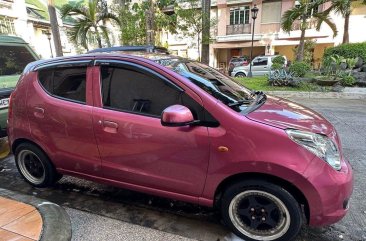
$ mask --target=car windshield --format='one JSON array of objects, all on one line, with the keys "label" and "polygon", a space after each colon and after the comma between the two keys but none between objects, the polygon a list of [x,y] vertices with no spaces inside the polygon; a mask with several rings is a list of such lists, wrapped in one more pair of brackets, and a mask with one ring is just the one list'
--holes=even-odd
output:
[{"label": "car windshield", "polygon": [[238,112],[244,111],[252,104],[254,95],[252,91],[234,82],[231,78],[212,68],[204,64],[197,62],[179,58],[172,58],[170,59],[164,59],[156,60],[154,61],[170,69],[189,80],[214,97],[226,105]]}]

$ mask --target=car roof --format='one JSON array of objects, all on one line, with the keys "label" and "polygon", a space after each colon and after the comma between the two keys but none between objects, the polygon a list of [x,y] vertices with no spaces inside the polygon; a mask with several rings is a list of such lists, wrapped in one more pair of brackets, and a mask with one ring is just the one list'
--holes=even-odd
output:
[{"label": "car roof", "polygon": [[14,36],[12,36],[0,35],[0,44],[3,43],[14,43],[23,44],[27,44],[27,42],[25,42],[22,38]]},{"label": "car roof", "polygon": [[24,71],[25,72],[33,71],[37,68],[42,66],[51,64],[55,64],[55,65],[64,63],[70,61],[81,60],[79,61],[97,58],[130,58],[134,59],[155,61],[169,59],[185,59],[178,56],[160,53],[156,53],[141,51],[135,51],[137,52],[129,51],[112,51],[110,52],[96,52],[77,55],[72,56],[68,56],[58,57],[50,59],[36,61],[29,64]]}]

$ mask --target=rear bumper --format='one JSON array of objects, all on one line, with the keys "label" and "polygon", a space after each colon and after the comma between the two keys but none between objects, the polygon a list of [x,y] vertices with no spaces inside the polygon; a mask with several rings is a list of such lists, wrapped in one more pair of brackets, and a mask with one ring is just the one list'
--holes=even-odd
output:
[{"label": "rear bumper", "polygon": [[[313,185],[317,191],[319,203],[314,203],[316,200],[309,202],[310,212],[309,226],[326,226],[337,222],[343,218],[346,215],[349,208],[349,202],[353,189],[353,174],[352,169],[348,161],[343,161],[342,167],[341,171],[335,171],[325,162],[323,168],[318,168],[318,170],[307,170],[307,175],[311,171],[320,174],[314,177],[308,179]],[[319,162],[323,160],[314,160],[313,162]]]}]

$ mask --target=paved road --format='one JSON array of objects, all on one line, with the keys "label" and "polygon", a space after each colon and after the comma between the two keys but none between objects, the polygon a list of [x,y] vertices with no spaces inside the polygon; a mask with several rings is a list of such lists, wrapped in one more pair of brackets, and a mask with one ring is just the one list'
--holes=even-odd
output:
[{"label": "paved road", "polygon": [[[0,187],[39,197],[56,203],[65,207],[71,218],[73,227],[73,240],[181,240],[228,241],[239,240],[220,224],[219,214],[214,210],[190,204],[174,201],[116,188],[70,177],[64,177],[53,189],[39,189],[31,187],[22,180],[16,170],[13,159],[11,156],[0,163]],[[331,241],[335,240],[366,241],[366,156],[366,102],[358,100],[308,100],[298,99],[294,101],[313,108],[321,113],[335,125],[341,137],[345,154],[354,168],[355,180],[354,194],[351,200],[349,213],[341,222],[328,227],[317,229],[304,227],[297,241]]]}]

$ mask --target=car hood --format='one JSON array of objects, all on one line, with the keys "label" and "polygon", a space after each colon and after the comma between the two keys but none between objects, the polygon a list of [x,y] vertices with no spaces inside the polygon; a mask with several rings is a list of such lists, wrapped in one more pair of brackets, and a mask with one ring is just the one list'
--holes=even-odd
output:
[{"label": "car hood", "polygon": [[296,103],[280,98],[272,96],[267,96],[267,100],[261,107],[250,113],[246,116],[251,120],[266,124],[277,127],[283,129],[291,128],[296,129],[313,132],[314,133],[319,133],[327,135],[333,131],[333,127],[323,116],[316,112],[310,109]]}]

